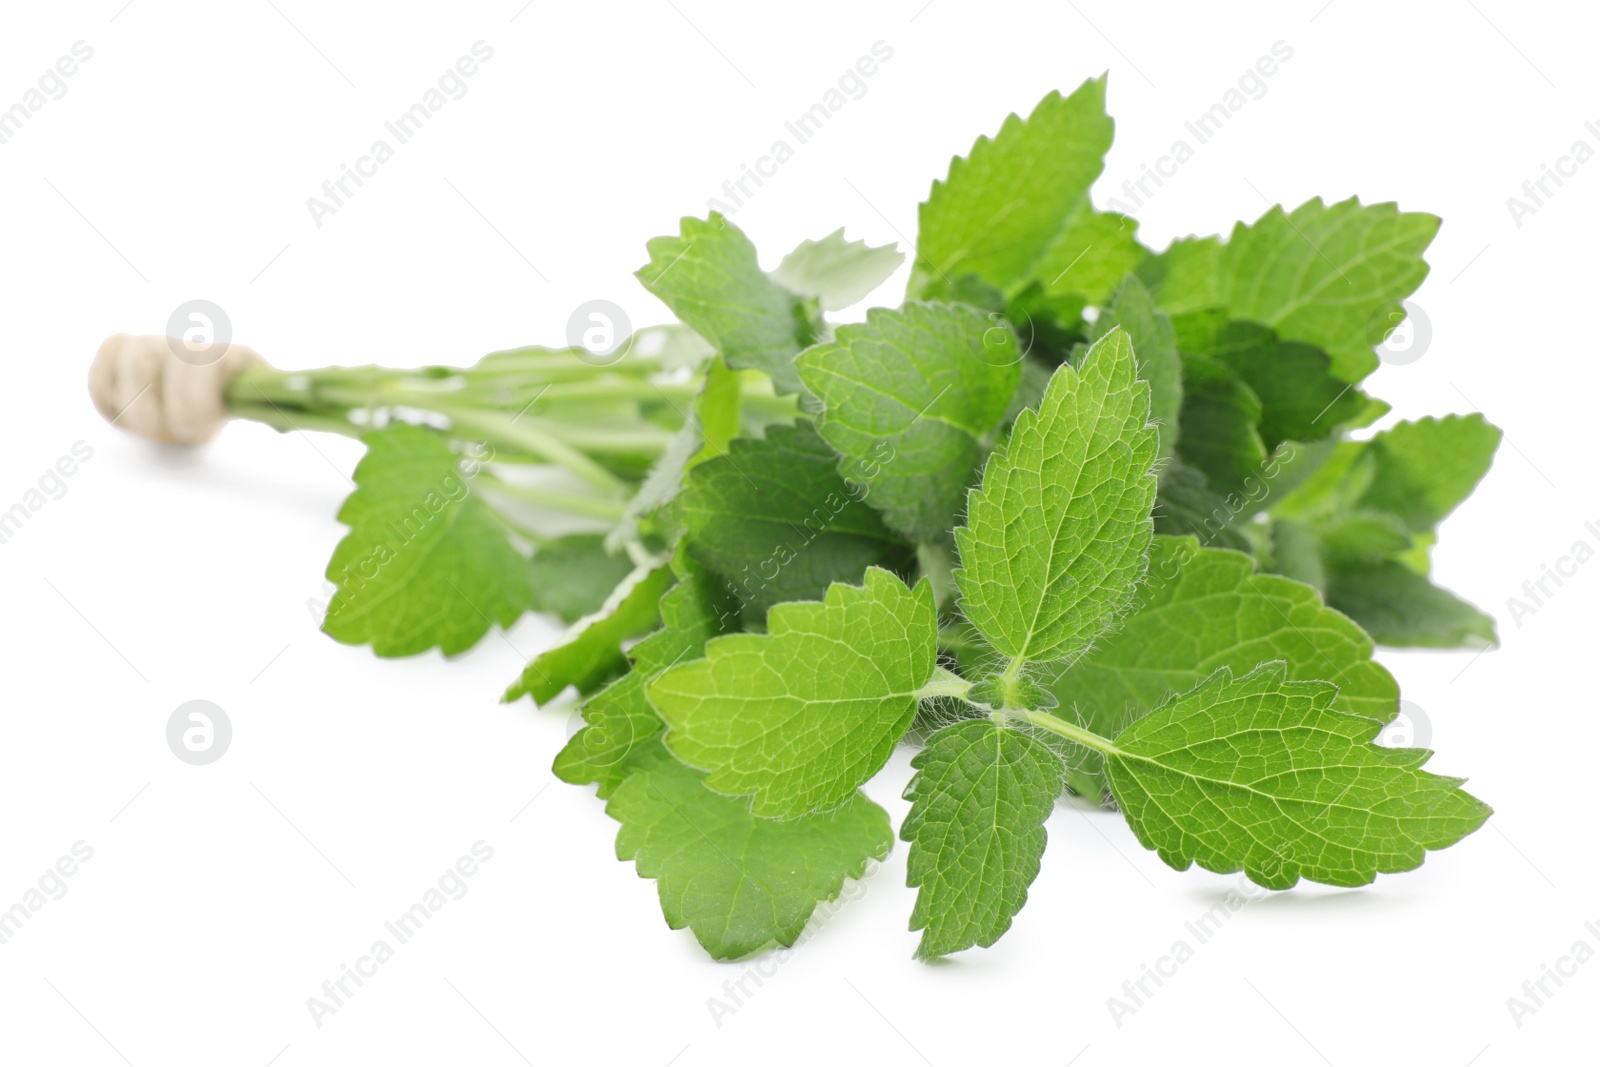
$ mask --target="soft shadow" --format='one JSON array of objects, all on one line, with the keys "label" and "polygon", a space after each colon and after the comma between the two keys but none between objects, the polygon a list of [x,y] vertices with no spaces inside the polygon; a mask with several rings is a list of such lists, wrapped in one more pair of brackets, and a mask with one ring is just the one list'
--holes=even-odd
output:
[{"label": "soft shadow", "polygon": [[[1370,888],[1308,888],[1303,885],[1287,890],[1271,891],[1252,886],[1251,892],[1265,894],[1250,901],[1245,908],[1328,914],[1341,914],[1361,911],[1388,910],[1398,903],[1393,896],[1374,892]],[[1225,906],[1230,899],[1236,899],[1239,894],[1236,887],[1219,886],[1193,891],[1189,896],[1203,907]]]}]

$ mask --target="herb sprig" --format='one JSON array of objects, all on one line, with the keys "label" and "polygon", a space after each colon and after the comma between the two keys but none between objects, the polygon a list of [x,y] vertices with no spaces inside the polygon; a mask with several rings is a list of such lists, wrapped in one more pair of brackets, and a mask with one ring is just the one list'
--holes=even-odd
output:
[{"label": "herb sprig", "polygon": [[614,360],[580,349],[527,348],[492,354],[470,368],[280,370],[249,363],[227,385],[228,412],[275,426],[351,433],[368,445],[339,518],[351,528],[331,559],[327,633],[385,656],[460,651],[533,609],[571,625],[507,690],[543,704],[576,690],[585,722],[554,761],[559,778],[594,786],[621,827],[616,853],[658,884],[664,916],[722,960],[797,941],[814,908],[890,852],[895,835],[886,812],[861,792],[902,742],[920,742],[902,827],[922,958],[991,945],[1011,927],[1039,870],[1049,814],[1064,791],[1119,807],[1138,840],[1176,870],[1196,865],[1285,890],[1302,878],[1347,887],[1409,869],[1478,828],[1491,813],[1455,780],[1422,770],[1432,753],[1373,743],[1398,710],[1398,683],[1373,657],[1374,643],[1442,648],[1494,642],[1493,621],[1428,578],[1438,526],[1487,472],[1500,436],[1481,416],[1425,418],[1354,437],[1389,409],[1362,391],[1379,343],[1429,269],[1422,258],[1439,220],[1384,204],[1314,201],[1153,253],[1139,242],[1135,219],[1095,209],[1088,194],[1113,139],[1102,77],[1007,120],[953,164],[923,205],[906,302],[837,327],[826,316],[880,287],[904,257],[833,234],[801,245],[770,274],[737,226],[715,212],[651,242],[639,279],[681,322],[638,332]]}]

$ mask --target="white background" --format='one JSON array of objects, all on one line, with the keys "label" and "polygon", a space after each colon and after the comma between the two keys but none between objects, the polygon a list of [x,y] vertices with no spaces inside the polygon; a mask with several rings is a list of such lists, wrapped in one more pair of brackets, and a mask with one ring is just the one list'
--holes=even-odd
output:
[{"label": "white background", "polygon": [[[922,1],[761,5],[692,0],[583,5],[502,0],[441,5],[97,0],[0,12],[0,107],[10,106],[80,39],[94,55],[0,152],[0,290],[7,328],[0,511],[81,440],[94,456],[0,553],[5,675],[0,752],[0,909],[16,902],[78,840],[94,850],[66,888],[0,949],[0,1062],[37,1064],[631,1063],[1057,1063],[1502,1064],[1591,1061],[1600,963],[1587,964],[1518,1028],[1505,1003],[1600,921],[1594,830],[1596,562],[1517,624],[1506,602],[1581,539],[1600,547],[1593,467],[1595,270],[1600,161],[1590,163],[1517,227],[1505,201],[1600,121],[1594,14],[1579,3],[1298,1],[1232,5]],[[1383,655],[1432,726],[1433,770],[1465,775],[1498,812],[1487,828],[1413,872],[1347,893],[1304,887],[1242,910],[1120,1028],[1106,1002],[1166,952],[1235,879],[1166,869],[1114,815],[1062,803],[1029,905],[1001,945],[930,966],[913,962],[903,845],[820,930],[718,1025],[707,1004],[752,964],[718,965],[662,922],[652,886],[612,857],[614,826],[588,791],[554,782],[547,767],[569,728],[568,713],[497,704],[501,688],[556,630],[532,617],[456,660],[383,661],[320,636],[310,615],[359,446],[236,424],[204,451],[162,450],[105,426],[88,404],[83,372],[105,334],[161,332],[174,306],[200,296],[228,310],[236,337],[279,364],[463,362],[521,342],[561,343],[571,309],[592,297],[618,301],[640,326],[667,316],[632,278],[649,236],[676,231],[880,39],[894,51],[868,85],[735,216],[772,265],[797,241],[832,231],[905,246],[931,179],[1007,114],[1107,69],[1118,137],[1096,196],[1103,205],[1281,39],[1294,57],[1138,214],[1151,246],[1314,196],[1389,200],[1445,218],[1418,301],[1433,324],[1429,349],[1368,383],[1403,416],[1481,409],[1508,435],[1489,479],[1443,530],[1436,575],[1499,617],[1504,647],[1491,653]],[[319,1029],[305,1005],[479,839],[495,852],[456,900]],[[426,128],[319,229],[305,205],[479,39],[495,54]],[[226,708],[235,736],[221,762],[196,769],[173,758],[163,734],[173,708],[197,697]],[[904,752],[867,789],[900,820]],[[877,295],[896,304],[903,275]]]}]

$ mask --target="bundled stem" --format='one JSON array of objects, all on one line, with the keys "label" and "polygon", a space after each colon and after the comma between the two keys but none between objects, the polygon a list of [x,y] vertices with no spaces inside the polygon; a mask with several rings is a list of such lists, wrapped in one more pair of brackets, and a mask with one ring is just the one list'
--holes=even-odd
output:
[{"label": "bundled stem", "polygon": [[[229,416],[260,422],[282,431],[315,430],[357,437],[393,421],[422,422],[444,430],[459,443],[486,450],[495,464],[552,468],[569,476],[570,488],[549,488],[488,474],[484,481],[493,498],[611,524],[625,516],[625,502],[690,422],[705,377],[704,358],[687,357],[651,340],[675,340],[675,327],[642,330],[623,358],[604,363],[582,350],[522,349],[493,354],[473,366],[396,369],[373,365],[285,372],[260,361],[241,370],[228,384],[225,400]],[[737,375],[741,410],[755,426],[794,412],[794,400],[776,396],[764,375]],[[536,534],[519,523],[520,533]]]}]

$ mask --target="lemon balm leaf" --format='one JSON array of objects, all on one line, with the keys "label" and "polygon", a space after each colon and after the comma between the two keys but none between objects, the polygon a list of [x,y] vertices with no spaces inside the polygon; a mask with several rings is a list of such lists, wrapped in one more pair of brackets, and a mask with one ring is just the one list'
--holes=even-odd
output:
[{"label": "lemon balm leaf", "polygon": [[1470,603],[1429,581],[1429,555],[1439,524],[1470,494],[1491,465],[1502,434],[1477,413],[1398,423],[1364,442],[1342,441],[1301,484],[1271,507],[1276,555],[1298,566],[1301,574],[1320,582],[1330,604],[1354,618],[1380,643],[1402,647],[1485,647],[1497,643],[1495,621]]},{"label": "lemon balm leaf", "polygon": [[1382,723],[1391,720],[1398,709],[1398,685],[1387,669],[1373,661],[1373,644],[1357,625],[1322,603],[1315,589],[1279,575],[1259,573],[1249,556],[1228,550],[1201,547],[1193,538],[1157,537],[1151,553],[1149,574],[1120,628],[1053,680],[1051,688],[1064,705],[1075,706],[1097,732],[1110,734],[1225,666],[1242,675],[1265,662],[1284,661],[1290,680],[1325,680],[1339,687],[1333,708]]},{"label": "lemon balm leaf", "polygon": [[768,374],[779,392],[794,393],[802,388],[791,361],[815,337],[814,313],[803,300],[760,269],[755,248],[744,233],[715,211],[704,220],[688,217],[681,220],[679,236],[656,237],[647,243],[651,261],[636,273],[641,282],[685,323],[713,344],[731,369],[757,369]]},{"label": "lemon balm leaf", "polygon": [[1026,901],[1028,888],[1038,873],[1046,841],[1044,823],[1061,791],[1062,771],[1060,756],[1030,734],[982,718],[957,723],[935,732],[911,763],[916,773],[905,793],[913,805],[901,828],[901,837],[910,843],[906,882],[918,890],[910,927],[923,933],[916,955],[928,959],[969,948],[994,944],[1007,930]]},{"label": "lemon balm leaf", "polygon": [[1180,420],[1178,455],[1185,464],[1204,475],[1209,490],[1222,497],[1242,491],[1253,478],[1260,481],[1270,453],[1258,430],[1264,413],[1260,398],[1232,369],[1212,358],[1187,354],[1182,359],[1184,390]]},{"label": "lemon balm leaf", "polygon": [[1159,440],[1158,457],[1164,460],[1171,456],[1177,439],[1183,394],[1182,366],[1173,325],[1168,315],[1156,305],[1147,288],[1134,275],[1128,275],[1116,291],[1109,308],[1095,323],[1095,337],[1102,336],[1118,325],[1129,334],[1137,361],[1139,377],[1150,384],[1151,419],[1158,426]]},{"label": "lemon balm leaf", "polygon": [[1323,438],[1362,411],[1368,399],[1359,390],[1333,376],[1329,357],[1313,345],[1279,339],[1272,330],[1257,323],[1213,320],[1198,336],[1192,330],[1184,347],[1185,353],[1207,357],[1230,368],[1259,399],[1261,410],[1256,427],[1268,453],[1286,440],[1311,441]]},{"label": "lemon balm leaf", "polygon": [[616,847],[618,859],[634,861],[640,876],[655,879],[664,916],[672,929],[688,927],[713,959],[736,959],[772,944],[793,945],[819,903],[838,897],[846,879],[862,877],[870,863],[888,855],[893,837],[886,812],[858,793],[835,811],[783,823],[758,817],[741,801],[709,791],[699,773],[675,761],[660,744],[663,724],[645,696],[645,685],[663,670],[701,655],[706,641],[737,621],[737,606],[716,579],[687,564],[678,580],[660,600],[662,627],[633,647],[631,670],[589,699],[584,706],[585,723],[557,757],[553,771],[566,782],[596,784],[609,814],[621,824]]},{"label": "lemon balm leaf", "polygon": [[1088,304],[1104,304],[1145,253],[1137,238],[1138,221],[1120,213],[1095,211],[1086,193],[1074,203],[1053,239],[1045,248],[1031,270],[1031,276],[1046,294],[1059,297],[1076,297]]},{"label": "lemon balm leaf", "polygon": [[995,429],[1007,411],[1020,377],[1021,353],[1009,324],[961,305],[908,303],[897,310],[873,309],[864,324],[841,326],[834,341],[808,348],[795,361],[804,384],[823,404],[816,425],[822,437],[842,458],[839,469],[846,480],[864,488],[866,501],[895,529],[911,538],[928,540],[946,537]]},{"label": "lemon balm leaf", "polygon": [[802,421],[791,426],[771,425],[763,438],[734,438],[726,452],[693,468],[673,512],[685,529],[689,554],[728,582],[748,613],[759,619],[771,605],[782,601],[820,598],[832,581],[856,581],[866,568],[877,565],[908,573],[913,559],[912,546],[886,526],[880,516],[854,493],[838,472],[839,458],[811,423]]},{"label": "lemon balm leaf", "polygon": [[658,617],[658,605],[662,594],[672,581],[670,569],[662,563],[636,566],[612,592],[597,611],[576,621],[556,644],[530,661],[520,676],[506,691],[502,701],[512,702],[527,694],[539,705],[549,701],[571,686],[581,694],[590,693],[627,669],[627,660],[621,648],[622,642],[652,628]]},{"label": "lemon balm leaf", "polygon": [[599,609],[612,590],[628,575],[634,565],[625,554],[608,552],[605,547],[605,535],[581,533],[562,536],[539,545],[530,564],[533,589],[532,610],[554,615],[569,624]]},{"label": "lemon balm leaf", "polygon": [[790,819],[840,806],[882,766],[913,720],[921,690],[934,674],[937,625],[932,589],[925,580],[912,590],[887,570],[870,568],[861,586],[832,585],[821,602],[782,603],[767,613],[767,633],[732,634],[709,641],[705,658],[667,669],[648,686],[649,699],[667,725],[666,745],[680,761],[707,772],[706,785],[729,796],[749,797],[749,810],[762,817]]},{"label": "lemon balm leaf", "polygon": [[1149,423],[1149,385],[1137,379],[1133,349],[1126,332],[1118,329],[1095,342],[1076,367],[1065,365],[1055,372],[1038,407],[1020,414],[1005,445],[989,459],[980,487],[969,494],[967,524],[955,532],[962,565],[955,575],[966,617],[998,652],[1018,663],[1069,658],[1084,651],[1128,605],[1145,568],[1152,532],[1157,432]]},{"label": "lemon balm leaf", "polygon": [[671,929],[689,928],[705,950],[716,960],[739,959],[774,943],[788,947],[798,940],[819,903],[839,897],[847,879],[863,877],[872,862],[888,856],[894,837],[886,811],[856,791],[832,810],[783,822],[754,816],[743,802],[708,790],[699,775],[656,747],[646,765],[629,776],[612,795],[606,811],[621,824],[616,843],[617,858],[634,861],[640,876],[655,879],[663,912]]},{"label": "lemon balm leaf", "polygon": [[351,527],[330,558],[326,577],[337,586],[323,622],[324,632],[346,644],[369,644],[379,656],[408,656],[436,647],[449,656],[473,646],[493,625],[508,627],[530,607],[536,594],[528,561],[512,544],[494,513],[475,494],[448,439],[435,431],[405,423],[362,435],[367,451],[354,472],[355,489],[339,510],[339,520]]},{"label": "lemon balm leaf", "polygon": [[1356,506],[1397,515],[1414,533],[1429,533],[1471,494],[1490,466],[1503,434],[1479,413],[1464,415],[1449,415],[1399,423],[1372,437],[1365,449],[1372,458],[1372,480],[1355,502]]},{"label": "lemon balm leaf", "polygon": [[645,685],[665,669],[702,655],[706,641],[737,622],[737,607],[716,579],[687,564],[677,582],[660,600],[662,627],[632,648],[632,669],[585,702],[585,724],[556,758],[554,772],[566,782],[596,784],[609,814],[621,824],[616,847],[618,859],[634,861],[640,876],[655,879],[663,912],[671,929],[688,927],[713,959],[736,959],[772,944],[793,945],[819,903],[838,897],[846,879],[862,877],[870,863],[888,855],[893,837],[886,812],[857,793],[836,811],[782,823],[753,816],[744,802],[710,791],[699,773],[675,761],[661,745],[662,722],[646,698]]},{"label": "lemon balm leaf", "polygon": [[1375,641],[1398,647],[1447,648],[1487,648],[1498,644],[1495,620],[1486,613],[1398,561],[1388,560],[1372,565],[1333,560],[1327,564],[1325,580],[1328,603],[1358,620]]},{"label": "lemon balm leaf", "polygon": [[[1012,296],[1036,278],[1053,292],[1076,281],[1086,300],[1104,297],[1127,270],[1138,250],[1132,244],[1133,222],[1120,216],[1098,217],[1087,206],[1088,189],[1101,172],[1115,125],[1105,111],[1105,77],[1088,80],[1069,96],[1050,92],[1025,119],[1011,114],[994,137],[980,137],[966,157],[953,158],[946,179],[934,182],[928,200],[920,206],[917,256],[909,291],[918,296],[950,295],[962,277],[972,275]],[[1121,258],[1093,253],[1125,235],[1127,244]],[[1074,268],[1082,272],[1076,280],[1067,276]]]},{"label": "lemon balm leaf", "polygon": [[1430,269],[1422,256],[1437,232],[1440,219],[1427,213],[1401,212],[1394,203],[1364,205],[1354,198],[1329,205],[1316,197],[1290,212],[1275,205],[1253,224],[1237,223],[1225,245],[1216,238],[1191,238],[1180,241],[1139,268],[1163,307],[1173,314],[1210,308],[1224,309],[1230,318],[1253,321],[1273,328],[1282,339],[1305,342],[1328,352],[1334,373],[1345,382],[1358,382],[1378,366],[1374,350],[1389,328],[1403,319],[1400,302],[1416,290]]},{"label": "lemon balm leaf", "polygon": [[558,777],[572,784],[596,783],[600,798],[607,798],[636,768],[639,754],[647,752],[666,728],[644,693],[647,683],[668,667],[703,656],[705,642],[738,624],[738,605],[717,579],[691,566],[660,599],[661,627],[637,643],[630,651],[631,669],[588,699],[583,706],[584,726],[575,733],[555,759],[553,770]]},{"label": "lemon balm leaf", "polygon": [[1249,512],[1239,506],[1242,498],[1248,508],[1250,497],[1226,497],[1212,488],[1205,474],[1175,458],[1162,471],[1158,499],[1154,509],[1155,531],[1162,535],[1195,535],[1209,545],[1249,553],[1256,548],[1247,531],[1237,521],[1249,517]]},{"label": "lemon balm leaf", "polygon": [[893,244],[874,247],[862,241],[847,241],[842,227],[819,241],[805,240],[784,258],[772,275],[773,279],[792,292],[817,299],[822,311],[834,311],[849,307],[861,300],[883,283],[904,262],[905,256]]},{"label": "lemon balm leaf", "polygon": [[[1258,573],[1250,557],[1235,551],[1200,547],[1193,538],[1157,537],[1151,553],[1149,574],[1120,628],[1048,683],[1066,717],[1103,736],[1111,736],[1223,667],[1243,676],[1266,662],[1283,662],[1289,680],[1323,680],[1338,687],[1331,708],[1385,724],[1398,712],[1398,685],[1388,670],[1373,660],[1373,640],[1348,618],[1324,604],[1315,589],[1282,576]],[[1072,784],[1081,793],[1099,797],[1098,760],[1091,752],[1077,767]]]},{"label": "lemon balm leaf", "polygon": [[1371,883],[1377,874],[1412,870],[1423,862],[1425,851],[1446,848],[1477,829],[1491,814],[1489,807],[1460,789],[1461,781],[1421,770],[1432,752],[1372,745],[1383,724],[1335,709],[1336,687],[1326,682],[1289,680],[1281,662],[1236,677],[1225,668],[1123,731],[1107,747],[1105,763],[1111,790],[1139,840],[1177,870],[1195,864],[1217,873],[1245,872],[1257,885],[1285,889],[1303,878],[1339,887]]}]

